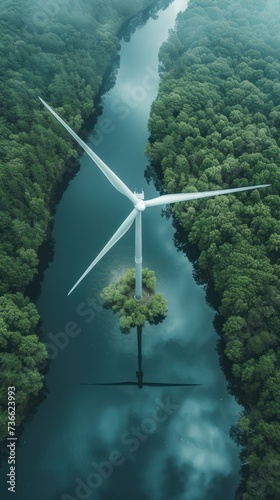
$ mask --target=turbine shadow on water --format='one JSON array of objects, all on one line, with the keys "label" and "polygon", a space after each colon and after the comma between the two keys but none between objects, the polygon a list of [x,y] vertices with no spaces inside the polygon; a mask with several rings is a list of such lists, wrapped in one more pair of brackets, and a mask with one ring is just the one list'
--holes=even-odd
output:
[{"label": "turbine shadow on water", "polygon": [[136,371],[136,375],[137,381],[112,382],[108,382],[96,383],[92,382],[86,383],[82,383],[79,385],[96,386],[136,386],[141,390],[144,386],[157,387],[166,387],[189,386],[200,386],[203,384],[193,383],[176,383],[154,382],[144,382],[143,377],[144,379],[144,374],[142,370],[142,326],[138,326],[136,330],[137,334],[137,347],[138,353],[137,357],[138,361],[138,370]]}]

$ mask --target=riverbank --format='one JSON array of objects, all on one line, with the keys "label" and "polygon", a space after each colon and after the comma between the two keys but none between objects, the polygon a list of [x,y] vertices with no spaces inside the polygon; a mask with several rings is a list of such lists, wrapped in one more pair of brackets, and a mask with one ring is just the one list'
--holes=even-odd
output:
[{"label": "riverbank", "polygon": [[[57,127],[40,105],[37,94],[44,97],[77,131],[90,119],[98,114],[103,81],[118,53],[120,31],[124,24],[138,12],[144,9],[145,15],[157,8],[157,2],[143,1],[134,6],[117,5],[106,2],[95,10],[93,2],[81,10],[78,4],[57,2],[54,9],[46,3],[43,7],[30,1],[25,3],[23,13],[21,1],[6,2],[1,8],[2,67],[5,71],[1,84],[1,106],[2,112],[1,135],[1,214],[0,225],[2,234],[0,271],[1,285],[0,311],[1,315],[1,345],[0,442],[7,434],[6,390],[8,385],[16,386],[16,426],[23,421],[30,396],[37,396],[44,384],[41,368],[47,356],[46,348],[40,340],[39,317],[35,306],[26,295],[27,290],[34,300],[39,289],[31,285],[38,271],[39,260],[38,256],[42,243],[50,233],[50,223],[58,197],[78,168],[76,149],[67,135],[56,134]],[[46,245],[39,256],[50,257],[50,246]],[[83,129],[81,135],[88,132]],[[40,270],[42,276],[44,265]]]},{"label": "riverbank", "polygon": [[244,413],[236,427],[232,429],[232,436],[245,448],[241,455],[243,465],[241,470],[243,479],[237,499],[279,498],[279,376],[279,248],[280,240],[279,211],[280,207],[279,182],[280,149],[279,144],[279,92],[278,73],[280,65],[277,41],[279,14],[264,2],[259,2],[253,6],[249,1],[235,3],[216,1],[209,7],[201,0],[190,3],[188,9],[180,15],[177,27],[160,51],[162,73],[159,94],[153,106],[149,125],[152,136],[146,150],[153,166],[146,175],[160,179],[160,186],[163,192],[201,191],[271,182],[272,187],[266,191],[181,204],[169,210],[180,229],[178,246],[191,248],[196,267],[202,270],[215,293],[215,307],[218,312],[215,322],[222,339],[219,345],[222,365],[226,368],[230,390],[244,407]]},{"label": "riverbank", "polygon": [[[232,499],[238,484],[238,448],[228,435],[230,427],[236,420],[241,409],[228,393],[225,378],[219,367],[214,331],[212,326],[213,312],[205,302],[204,290],[192,279],[192,266],[174,246],[172,224],[161,217],[160,206],[145,212],[143,219],[143,247],[144,265],[155,270],[158,280],[158,289],[168,299],[169,313],[162,324],[145,326],[142,341],[142,368],[144,381],[158,383],[201,383],[199,387],[145,387],[141,390],[134,386],[85,387],[80,384],[134,381],[137,364],[137,340],[133,331],[130,335],[121,335],[117,317],[101,307],[98,301],[101,289],[121,276],[126,269],[133,266],[134,246],[134,231],[129,231],[103,259],[69,298],[66,293],[131,210],[127,199],[114,190],[85,153],[80,159],[81,167],[70,183],[57,206],[53,223],[54,257],[45,272],[40,296],[36,303],[42,322],[42,330],[51,360],[45,379],[46,397],[38,407],[31,421],[26,421],[17,451],[17,492],[14,497],[46,500],[79,496],[82,483],[88,495],[93,488],[92,473],[97,473],[94,496],[133,498],[137,500],[153,497],[180,496],[213,500],[227,496]],[[174,27],[176,14],[186,6],[186,0],[177,0],[165,11],[161,11],[156,19],[150,19],[141,30],[136,31],[129,43],[121,41],[120,64],[116,84],[104,97],[103,112],[87,142],[130,188],[144,189],[146,200],[157,196],[156,188],[145,183],[144,172],[147,162],[144,151],[148,136],[147,123],[151,105],[158,91],[158,53],[160,46],[168,38],[168,30]],[[124,459],[122,467],[114,467],[111,477],[104,478],[92,464],[102,464],[110,460],[111,450],[119,450]],[[168,419],[149,425],[159,400],[168,404]],[[114,130],[103,137],[103,142],[94,147],[96,134],[105,118],[114,124]],[[133,429],[141,426],[145,429],[144,440],[132,447]],[[116,113],[115,103],[124,102],[124,90],[130,104],[125,121],[123,112]],[[5,483],[1,483],[0,495],[6,497]],[[139,89],[139,83],[145,90],[145,99]],[[4,478],[8,467],[2,466]],[[160,420],[165,416],[159,409]]]}]

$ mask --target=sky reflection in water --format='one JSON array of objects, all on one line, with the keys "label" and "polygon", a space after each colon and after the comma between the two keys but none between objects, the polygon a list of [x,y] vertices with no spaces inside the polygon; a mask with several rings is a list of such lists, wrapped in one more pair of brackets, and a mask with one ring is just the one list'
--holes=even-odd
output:
[{"label": "sky reflection in water", "polygon": [[[157,290],[163,293],[168,302],[169,312],[163,324],[143,328],[142,346],[144,381],[182,383],[202,383],[202,387],[144,388],[140,390],[136,387],[83,387],[78,384],[84,382],[136,381],[137,357],[137,339],[134,330],[128,336],[120,333],[117,316],[106,310],[99,311],[90,325],[75,313],[77,306],[89,297],[96,297],[102,288],[133,265],[134,235],[132,230],[107,254],[74,294],[67,299],[66,293],[131,210],[128,201],[114,190],[83,154],[80,170],[69,186],[57,208],[54,227],[55,247],[54,259],[45,274],[42,292],[38,305],[42,317],[44,333],[62,331],[69,320],[77,321],[82,331],[53,361],[46,379],[48,393],[32,422],[26,425],[17,454],[19,494],[13,496],[19,500],[60,500],[66,493],[75,498],[76,477],[85,482],[95,470],[91,462],[98,464],[108,460],[113,450],[118,450],[124,460],[87,498],[98,500],[132,499],[137,500],[231,500],[238,485],[238,451],[228,434],[240,411],[233,398],[227,394],[226,382],[220,369],[216,349],[217,336],[212,327],[214,312],[206,305],[204,289],[196,285],[192,276],[192,267],[184,255],[176,250],[173,243],[174,230],[170,220],[163,219],[159,208],[147,210],[143,215],[143,247],[144,265],[155,270],[158,280]],[[104,116],[111,119],[116,128],[94,149],[131,188],[145,189],[146,198],[157,196],[154,186],[145,184],[144,173],[147,161],[143,155],[148,136],[147,123],[150,107],[158,92],[155,87],[138,106],[132,108],[124,121],[112,109],[112,102],[143,81],[147,66],[157,70],[158,48],[167,37],[168,28],[173,26],[176,13],[188,3],[183,0],[175,0],[170,7],[135,33],[129,43],[122,42],[121,64],[116,85],[104,100]],[[177,407],[167,412],[161,407],[169,402]],[[155,420],[157,414],[162,421]]]}]

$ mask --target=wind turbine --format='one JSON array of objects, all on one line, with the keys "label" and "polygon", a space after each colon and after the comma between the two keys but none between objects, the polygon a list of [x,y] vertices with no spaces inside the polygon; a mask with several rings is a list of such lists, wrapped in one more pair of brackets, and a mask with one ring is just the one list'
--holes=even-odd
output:
[{"label": "wind turbine", "polygon": [[142,369],[142,327],[137,326],[137,335],[138,357],[138,371],[136,371],[137,382],[130,381],[122,382],[116,382],[94,383],[82,383],[79,385],[96,386],[130,386],[134,385],[141,389],[145,386],[156,387],[166,387],[189,386],[199,386],[203,384],[189,383],[172,383],[150,382],[144,382],[143,377],[144,375]]},{"label": "wind turbine", "polygon": [[208,191],[204,192],[184,193],[170,194],[164,195],[148,200],[144,200],[144,192],[139,193],[131,191],[121,180],[85,143],[45,101],[39,97],[40,100],[43,104],[79,144],[95,163],[115,188],[132,202],[134,208],[98,255],[81,276],[68,293],[69,296],[77,286],[100,260],[117,242],[129,229],[135,220],[135,266],[136,270],[135,291],[135,300],[142,300],[142,213],[146,208],[179,202],[215,196],[261,188],[270,186],[270,184],[257,185],[253,186],[229,189]]}]

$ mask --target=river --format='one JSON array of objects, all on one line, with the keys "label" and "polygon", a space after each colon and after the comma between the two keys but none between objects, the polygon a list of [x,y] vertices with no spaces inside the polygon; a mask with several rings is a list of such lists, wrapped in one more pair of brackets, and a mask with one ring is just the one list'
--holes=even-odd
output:
[{"label": "river", "polygon": [[[201,382],[201,387],[145,387],[141,390],[134,386],[90,387],[79,385],[84,382],[135,381],[137,365],[137,338],[134,330],[128,336],[120,333],[117,315],[101,307],[99,297],[100,290],[134,265],[134,232],[132,227],[68,298],[67,292],[131,211],[131,203],[115,190],[89,158],[84,153],[80,160],[81,168],[72,180],[57,206],[53,228],[54,258],[45,271],[41,294],[37,303],[42,320],[43,335],[52,360],[45,380],[47,393],[31,421],[26,423],[16,450],[16,492],[12,497],[18,500],[63,500],[84,499],[109,500],[231,500],[239,482],[239,450],[229,436],[230,428],[240,414],[240,408],[227,390],[225,377],[221,371],[216,350],[217,336],[212,325],[214,313],[206,303],[204,288],[194,283],[192,267],[183,253],[176,250],[173,241],[174,229],[171,222],[162,217],[160,208],[147,209],[143,214],[143,264],[157,273],[157,288],[168,301],[168,316],[161,324],[144,326],[142,343],[144,380],[159,382]],[[177,13],[187,7],[187,0],[176,0],[134,33],[129,41],[122,40],[116,84],[103,98],[104,110],[87,142],[131,189],[144,190],[147,199],[158,195],[153,185],[147,185],[144,174],[147,163],[144,151],[148,137],[147,124],[151,103],[156,97],[158,85],[158,51],[174,24]],[[5,481],[1,480],[1,499],[10,498]]]}]

